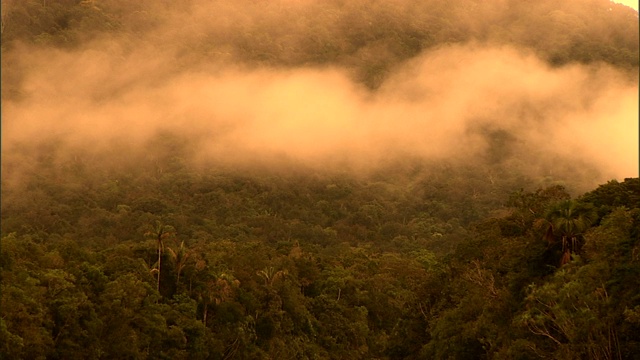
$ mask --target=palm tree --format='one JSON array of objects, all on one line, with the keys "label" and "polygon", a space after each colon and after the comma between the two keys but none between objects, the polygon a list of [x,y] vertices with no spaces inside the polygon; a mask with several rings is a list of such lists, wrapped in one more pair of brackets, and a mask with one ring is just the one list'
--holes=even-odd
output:
[{"label": "palm tree", "polygon": [[287,271],[285,270],[280,270],[276,271],[273,267],[266,267],[265,269],[257,271],[257,273],[255,273],[265,280],[265,286],[271,287],[276,280],[287,275]]},{"label": "palm tree", "polygon": [[597,219],[597,214],[591,204],[586,204],[571,200],[565,200],[555,205],[547,211],[546,216],[550,226],[546,236],[548,240],[553,238],[553,236],[557,236],[561,238],[563,256],[562,254],[561,265],[569,262],[571,255],[576,253],[579,249],[579,240],[582,239],[584,233]]},{"label": "palm tree", "polygon": [[233,297],[236,290],[241,283],[230,274],[224,273],[217,275],[211,273],[207,275],[208,279],[203,282],[205,286],[196,290],[198,300],[202,302],[203,308],[203,322],[206,327],[208,316],[209,305],[214,303],[217,305],[228,300]]},{"label": "palm tree", "polygon": [[150,226],[150,230],[145,233],[145,236],[155,239],[157,244],[157,254],[158,252],[157,269],[158,274],[157,281],[157,291],[160,292],[161,265],[162,261],[162,255],[164,251],[164,240],[175,233],[175,229],[169,225],[165,225],[160,221],[156,221],[156,226]]},{"label": "palm tree", "polygon": [[182,241],[179,248],[175,252],[172,248],[168,248],[169,253],[176,264],[177,276],[176,283],[176,287],[179,285],[180,275],[182,271],[186,265],[188,260],[191,253],[185,246],[183,241]]}]

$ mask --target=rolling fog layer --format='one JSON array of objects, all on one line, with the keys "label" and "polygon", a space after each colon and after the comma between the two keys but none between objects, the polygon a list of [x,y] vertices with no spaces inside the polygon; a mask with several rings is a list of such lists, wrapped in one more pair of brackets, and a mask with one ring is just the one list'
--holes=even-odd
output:
[{"label": "rolling fog layer", "polygon": [[[396,67],[374,91],[355,81],[348,68],[337,66],[302,66],[274,68],[235,63],[233,50],[190,67],[179,61],[176,49],[163,45],[162,38],[172,43],[182,36],[191,41],[212,28],[227,32],[252,21],[275,22],[279,17],[261,17],[248,10],[239,23],[240,15],[215,21],[195,6],[187,19],[182,13],[165,20],[172,26],[190,20],[189,25],[177,28],[174,34],[161,26],[153,29],[134,46],[114,39],[96,40],[79,49],[67,51],[18,46],[9,55],[22,76],[18,97],[3,100],[2,155],[9,163],[27,166],[33,153],[15,150],[55,139],[58,157],[112,152],[115,145],[133,154],[161,130],[190,138],[194,161],[246,162],[280,156],[320,167],[336,166],[367,167],[394,156],[416,156],[431,159],[465,159],[474,162],[491,150],[521,164],[541,164],[561,156],[596,166],[601,173],[592,183],[638,176],[638,83],[607,65],[549,67],[532,53],[516,48],[473,43],[435,47]],[[494,142],[491,134],[507,134],[508,141]],[[292,47],[306,34],[292,38]],[[6,181],[13,174],[2,173]]]}]

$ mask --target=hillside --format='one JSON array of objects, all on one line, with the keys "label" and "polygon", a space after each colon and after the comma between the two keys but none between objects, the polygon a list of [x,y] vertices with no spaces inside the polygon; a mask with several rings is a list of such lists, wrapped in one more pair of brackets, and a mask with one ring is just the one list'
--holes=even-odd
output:
[{"label": "hillside", "polygon": [[640,350],[640,179],[638,175],[638,12],[603,0],[536,1],[494,0],[417,1],[331,0],[228,1],[2,0],[2,152],[0,248],[0,356],[4,359],[525,359],[632,359]]}]

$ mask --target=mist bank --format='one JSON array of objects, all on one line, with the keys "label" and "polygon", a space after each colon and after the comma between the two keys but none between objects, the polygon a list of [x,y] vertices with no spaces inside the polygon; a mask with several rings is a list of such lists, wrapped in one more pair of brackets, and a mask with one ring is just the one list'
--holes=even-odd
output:
[{"label": "mist bank", "polygon": [[[161,132],[188,139],[188,161],[197,164],[214,162],[246,164],[262,159],[283,158],[317,168],[343,167],[362,170],[394,157],[415,157],[432,160],[487,162],[518,162],[518,169],[548,163],[559,157],[593,165],[602,173],[595,181],[638,176],[638,85],[624,73],[604,64],[552,67],[532,53],[508,47],[489,47],[476,43],[448,46],[425,52],[400,67],[375,91],[353,80],[346,69],[338,67],[302,67],[283,69],[214,63],[183,69],[171,67],[171,61],[147,48],[132,52],[114,43],[98,43],[82,50],[24,49],[20,59],[27,70],[20,91],[21,97],[3,101],[3,159],[11,163],[16,148],[35,148],[35,143],[55,141],[55,156],[63,158],[90,154],[97,159],[121,150],[129,154],[162,151],[163,143],[147,146]],[[112,157],[98,162],[114,161]]]},{"label": "mist bank", "polygon": [[455,1],[445,6],[439,1],[233,1],[190,1],[177,5],[169,2],[135,3],[114,0],[76,3],[52,0],[44,7],[18,2],[3,2],[2,62],[2,153],[5,183],[18,183],[22,173],[36,173],[42,158],[55,166],[79,160],[101,170],[173,159],[201,168],[223,165],[230,168],[292,166],[317,170],[368,173],[402,159],[453,164],[499,165],[511,172],[533,177],[586,182],[584,190],[613,178],[638,176],[638,138],[637,11],[605,1],[538,2],[525,6],[513,1]]}]

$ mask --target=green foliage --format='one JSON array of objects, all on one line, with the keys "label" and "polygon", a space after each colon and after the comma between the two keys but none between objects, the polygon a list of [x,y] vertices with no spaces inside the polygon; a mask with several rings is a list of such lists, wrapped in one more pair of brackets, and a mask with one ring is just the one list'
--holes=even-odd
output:
[{"label": "green foliage", "polygon": [[[377,358],[532,358],[538,355],[592,357],[634,353],[638,348],[637,334],[639,219],[633,193],[612,182],[573,201],[561,185],[532,191],[512,191],[532,184],[531,180],[487,176],[488,172],[506,172],[508,164],[495,163],[489,171],[468,165],[431,165],[439,176],[415,171],[416,163],[399,164],[358,177],[302,172],[286,174],[278,170],[235,171],[222,169],[198,170],[188,165],[162,170],[162,188],[148,186],[150,170],[160,158],[131,169],[113,170],[108,181],[95,181],[96,186],[76,187],[87,173],[70,174],[65,182],[57,181],[59,169],[42,167],[40,178],[28,180],[25,186],[36,186],[38,199],[47,199],[38,207],[14,194],[21,188],[4,188],[2,220],[2,351],[6,358],[102,358],[223,358],[228,357]],[[574,254],[576,260],[559,267],[561,237],[578,237],[581,246]],[[545,230],[553,224],[552,242],[545,241]],[[615,333],[618,342],[610,347],[604,340]],[[589,203],[605,215],[598,222]]]},{"label": "green foliage", "polygon": [[[640,216],[631,197],[618,197],[618,207],[596,222],[587,198],[602,209],[610,195],[599,190],[572,201],[563,187],[554,186],[532,192],[475,196],[475,214],[464,212],[466,184],[456,179],[466,177],[477,190],[500,181],[462,167],[443,170],[443,178],[432,178],[396,166],[387,181],[382,171],[369,177],[352,178],[326,174],[285,176],[277,172],[236,173],[219,171],[197,172],[186,166],[164,171],[164,177],[190,186],[171,186],[171,193],[141,186],[149,180],[143,171],[133,175],[114,172],[112,185],[86,189],[78,194],[86,202],[69,202],[63,183],[48,195],[53,208],[69,203],[69,211],[59,214],[68,227],[46,227],[39,231],[27,225],[33,220],[27,204],[11,205],[14,212],[2,216],[14,231],[2,237],[2,355],[7,358],[103,358],[278,358],[282,357],[317,358],[532,358],[538,355],[593,358],[631,354],[637,350],[638,262]],[[557,258],[549,257],[556,245],[545,240],[545,225],[553,225],[555,239],[578,237],[583,245],[574,254],[575,260],[560,267]],[[154,209],[124,205],[147,195],[171,206]],[[120,188],[114,202],[92,201],[113,192],[113,186]],[[453,190],[444,185],[451,182],[460,188]],[[87,212],[74,209],[90,204]]]},{"label": "green foliage", "polygon": [[638,178],[627,178],[622,183],[615,180],[611,180],[606,184],[600,185],[598,188],[583,195],[580,200],[587,203],[592,203],[597,209],[599,220],[611,212],[618,207],[625,206],[630,209],[639,207],[640,201],[640,182]]}]

